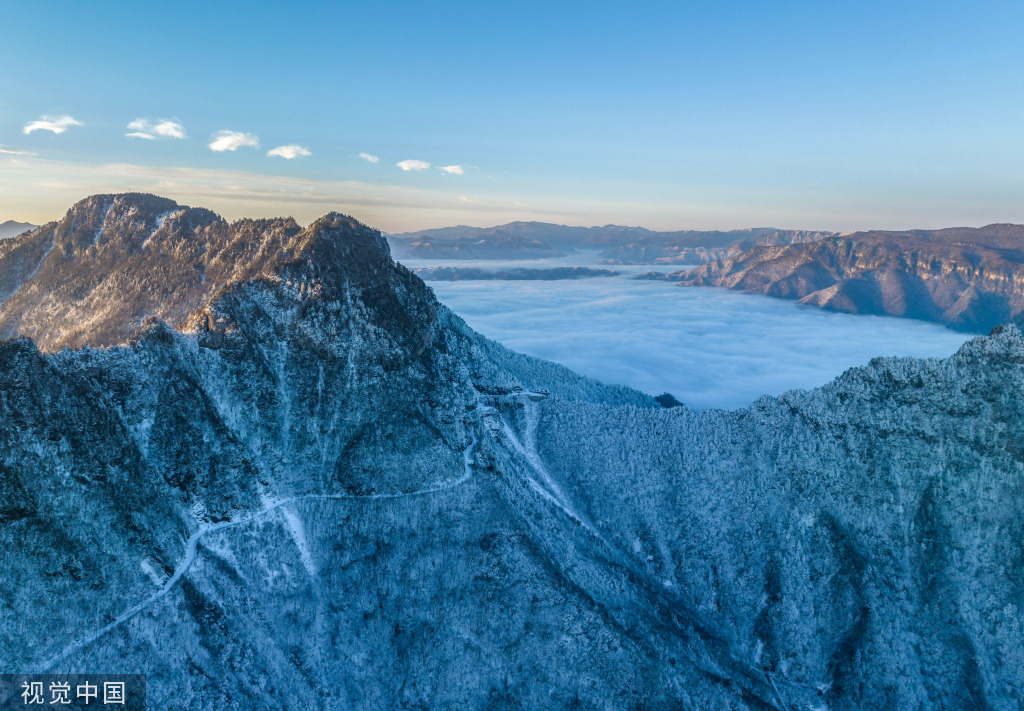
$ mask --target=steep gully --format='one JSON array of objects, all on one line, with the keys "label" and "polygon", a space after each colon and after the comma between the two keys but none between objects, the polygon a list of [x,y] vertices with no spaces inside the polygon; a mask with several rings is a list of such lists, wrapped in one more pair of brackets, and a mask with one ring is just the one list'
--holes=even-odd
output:
[{"label": "steep gully", "polygon": [[[670,639],[664,646],[667,654],[673,647],[672,641],[682,639],[690,662],[717,683],[737,682],[747,698],[757,698],[765,707],[788,711],[787,698],[808,707],[818,694],[812,686],[786,679],[781,682],[787,693],[782,693],[772,675],[740,657],[727,639],[682,600],[641,569],[583,516],[576,512],[546,467],[536,447],[540,410],[538,401],[548,397],[545,391],[525,391],[490,400],[500,406],[502,400],[520,400],[524,411],[522,439],[497,408],[480,404],[481,393],[476,392],[478,411],[497,443],[503,436],[512,451],[521,456],[535,475],[525,472],[526,488],[508,492],[510,505],[521,509],[522,517],[551,562],[563,577],[600,608],[627,634],[642,630],[648,639],[664,639],[666,630]],[[605,564],[605,576],[588,575],[586,561],[600,558]],[[546,529],[530,522],[545,520],[566,521],[571,525],[559,528],[552,526]],[[555,513],[556,517],[540,515],[538,509]]]}]

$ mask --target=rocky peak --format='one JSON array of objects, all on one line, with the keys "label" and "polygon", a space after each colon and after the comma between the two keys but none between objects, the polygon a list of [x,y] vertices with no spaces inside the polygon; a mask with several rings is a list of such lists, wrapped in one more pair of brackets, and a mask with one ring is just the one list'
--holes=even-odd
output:
[{"label": "rocky peak", "polygon": [[288,258],[279,265],[270,265],[270,271],[280,272],[294,278],[299,277],[320,282],[329,289],[344,288],[346,284],[370,282],[384,269],[394,268],[387,241],[378,230],[370,228],[351,217],[333,212],[320,218],[296,235],[287,248]]},{"label": "rocky peak", "polygon": [[312,223],[305,231],[308,237],[308,244],[318,240],[322,243],[334,248],[339,254],[350,254],[354,250],[364,250],[377,253],[377,256],[390,257],[390,249],[387,241],[379,230],[368,227],[352,217],[332,211]]},{"label": "rocky peak", "polygon": [[230,224],[208,209],[185,207],[171,200],[151,195],[132,193],[91,196],[74,205],[63,219],[9,241],[0,250],[0,274],[7,272],[7,282],[0,283],[0,337],[28,336],[37,340],[43,351],[87,345],[108,346],[126,341],[149,316],[180,325],[234,285],[260,278],[305,282],[326,298],[338,299],[354,287],[373,290],[377,302],[395,301],[392,279],[397,268],[391,261],[387,243],[380,233],[349,217],[332,212],[304,229],[291,218],[244,219]]},{"label": "rocky peak", "polygon": [[177,203],[168,199],[146,194],[129,193],[120,195],[108,194],[91,196],[75,204],[53,228],[56,248],[66,256],[79,256],[90,247],[100,248],[106,242],[123,242],[150,233],[156,229],[162,216],[183,209]]}]

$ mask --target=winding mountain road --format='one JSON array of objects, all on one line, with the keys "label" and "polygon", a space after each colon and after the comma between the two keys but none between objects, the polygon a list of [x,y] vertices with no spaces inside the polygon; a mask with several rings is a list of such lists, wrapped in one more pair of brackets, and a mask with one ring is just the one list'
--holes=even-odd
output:
[{"label": "winding mountain road", "polygon": [[458,479],[427,488],[405,493],[357,495],[339,494],[307,494],[284,498],[276,501],[242,519],[222,522],[202,527],[190,536],[187,542],[185,555],[171,576],[159,591],[122,613],[112,621],[36,667],[33,673],[45,673],[75,653],[85,648],[167,595],[188,571],[196,559],[199,542],[208,535],[227,529],[243,526],[263,517],[284,506],[301,501],[362,500],[383,500],[422,496],[455,488],[468,481],[472,475],[473,453],[477,439],[473,437],[471,443],[463,450],[464,472]]}]

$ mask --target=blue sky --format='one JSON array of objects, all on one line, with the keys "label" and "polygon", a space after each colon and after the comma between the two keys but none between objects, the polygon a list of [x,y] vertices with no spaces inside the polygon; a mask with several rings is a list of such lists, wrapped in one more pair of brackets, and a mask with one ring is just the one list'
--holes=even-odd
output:
[{"label": "blue sky", "polygon": [[[658,228],[729,228],[762,225],[827,229],[928,227],[1024,220],[1024,4],[1017,2],[937,2],[413,3],[184,3],[0,3],[0,219],[46,220],[58,216],[71,202],[93,192],[141,189],[216,209],[227,217],[291,214],[303,222],[336,208],[390,231],[463,223],[488,225],[519,218],[580,224],[637,224]],[[209,147],[221,130],[258,137],[259,146],[215,151]],[[174,120],[186,138],[125,136],[151,131],[162,120]],[[299,146],[310,153],[290,159],[266,154],[280,146]],[[45,118],[53,125],[26,132],[27,125]],[[52,131],[61,116],[78,123]]]}]

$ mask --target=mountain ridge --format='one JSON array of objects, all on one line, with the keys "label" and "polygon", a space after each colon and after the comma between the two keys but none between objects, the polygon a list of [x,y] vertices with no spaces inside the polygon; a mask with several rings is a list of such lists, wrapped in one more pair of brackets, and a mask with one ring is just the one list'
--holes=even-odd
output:
[{"label": "mountain ridge", "polygon": [[718,286],[789,299],[835,311],[901,316],[939,322],[960,330],[986,332],[1003,322],[1024,323],[1024,226],[998,223],[979,228],[956,228],[894,232],[864,232],[803,245],[758,247],[738,256],[702,265],[688,272],[676,272],[664,277],[687,286]]},{"label": "mountain ridge", "polygon": [[801,230],[782,230],[774,228],[753,228],[725,231],[682,230],[678,231],[655,231],[640,227],[628,227],[610,224],[598,227],[577,227],[538,222],[518,221],[490,228],[459,226],[388,235],[397,258],[482,259],[523,259],[561,256],[581,250],[599,250],[603,259],[610,263],[644,264],[705,262],[737,254],[756,245],[771,245],[813,241],[833,236],[839,233]]},{"label": "mountain ridge", "polygon": [[[241,220],[229,224],[208,209],[182,206],[170,200],[142,194],[96,195],[75,204],[65,217],[0,245],[0,264],[10,266],[0,274],[0,337],[31,336],[46,350],[86,345],[101,346],[120,344],[150,316],[179,324],[229,284],[287,272],[299,277],[298,263],[313,264],[324,240],[333,248],[360,258],[372,253],[390,259],[387,243],[379,233],[333,212],[302,229],[292,218]],[[336,238],[344,233],[354,244],[342,245]],[[356,245],[367,240],[371,245]]]}]

